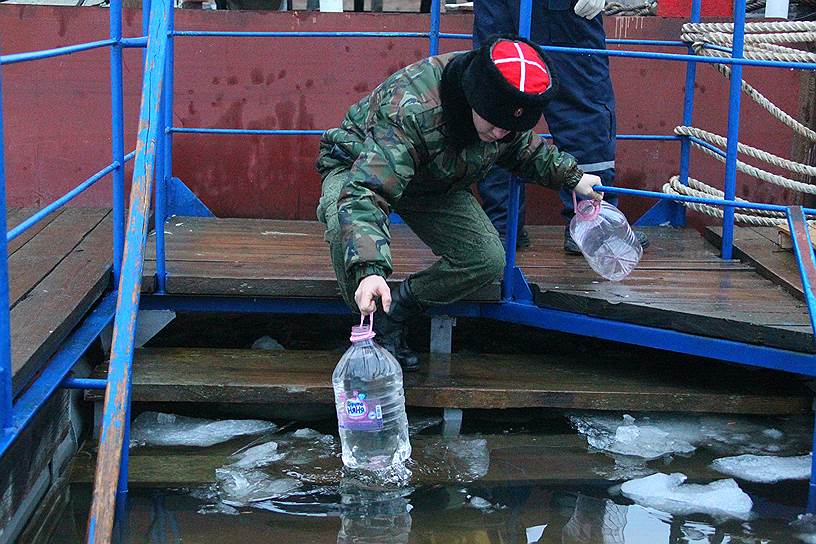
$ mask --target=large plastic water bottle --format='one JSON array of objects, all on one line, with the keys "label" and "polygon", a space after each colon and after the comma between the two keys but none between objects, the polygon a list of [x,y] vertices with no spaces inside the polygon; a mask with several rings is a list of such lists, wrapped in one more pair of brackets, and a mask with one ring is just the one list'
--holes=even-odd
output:
[{"label": "large plastic water bottle", "polygon": [[341,442],[343,464],[349,468],[379,471],[404,462],[410,457],[411,452],[404,398],[402,369],[396,359],[386,350],[373,342],[373,313],[368,328],[363,325],[363,318],[358,326],[353,327],[350,339],[353,343],[337,364],[332,377]]},{"label": "large plastic water bottle", "polygon": [[604,201],[599,203],[593,200],[585,200],[577,202],[573,192],[573,199],[575,214],[569,225],[571,235],[592,269],[600,275],[612,281],[620,281],[632,272],[642,257],[643,250],[623,213],[614,206]]}]

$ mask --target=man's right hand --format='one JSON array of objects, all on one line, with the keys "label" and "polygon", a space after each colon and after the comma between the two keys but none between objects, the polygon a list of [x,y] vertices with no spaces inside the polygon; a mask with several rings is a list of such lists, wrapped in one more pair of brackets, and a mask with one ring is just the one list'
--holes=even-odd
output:
[{"label": "man's right hand", "polygon": [[391,292],[384,278],[378,275],[370,275],[361,280],[355,293],[355,301],[360,311],[364,315],[368,315],[372,313],[376,310],[376,299],[380,297],[383,309],[387,314],[390,309],[391,299]]}]

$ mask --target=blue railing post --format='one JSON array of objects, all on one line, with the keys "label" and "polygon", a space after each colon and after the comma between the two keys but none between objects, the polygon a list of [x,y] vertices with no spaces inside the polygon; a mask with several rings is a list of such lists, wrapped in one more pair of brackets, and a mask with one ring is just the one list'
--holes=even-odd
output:
[{"label": "blue railing post", "polygon": [[150,11],[151,24],[145,61],[139,121],[137,151],[134,169],[126,234],[113,333],[107,386],[105,394],[103,418],[98,451],[92,504],[88,520],[88,542],[96,544],[109,543],[113,529],[117,490],[122,490],[122,479],[127,477],[127,466],[122,462],[128,460],[123,454],[127,445],[128,421],[131,393],[131,376],[134,347],[134,339],[137,323],[152,186],[155,179],[156,149],[158,140],[163,137],[159,115],[165,64],[168,6],[173,0],[155,0]]},{"label": "blue railing post", "polygon": [[[8,247],[6,237],[2,235],[0,243],[0,433],[10,430],[13,425],[13,392],[12,383],[13,373],[11,353],[8,260]],[[6,193],[4,131],[2,108],[2,67],[0,67],[0,227],[4,234],[7,230]]]},{"label": "blue railing post", "polygon": [[166,250],[164,230],[164,226],[167,216],[167,186],[172,175],[172,147],[173,137],[171,129],[172,123],[174,84],[174,40],[173,36],[174,24],[174,14],[172,3],[168,16],[168,32],[166,50],[165,72],[162,99],[162,138],[161,155],[156,159],[162,161],[161,176],[156,179],[156,187],[155,224],[156,238],[156,268],[157,292],[162,293],[166,292]]},{"label": "blue railing post", "polygon": [[431,26],[429,39],[430,43],[430,56],[439,55],[440,24],[441,12],[440,0],[432,0],[431,8],[431,18],[430,22]]},{"label": "blue railing post", "polygon": [[[684,95],[683,120],[683,126],[691,126],[693,122],[693,117],[697,64],[693,62],[687,62]],[[688,185],[690,166],[691,143],[688,137],[683,137],[681,143],[679,181],[684,185]],[[686,226],[686,207],[675,203],[671,221],[672,225],[676,227]],[[701,0],[693,0],[692,4],[690,22],[699,23],[701,16]],[[688,51],[690,55],[695,54],[693,47],[689,44]]]},{"label": "blue railing post", "polygon": [[124,239],[124,170],[125,166],[124,151],[124,121],[123,98],[123,66],[121,41],[122,37],[122,0],[111,0],[109,12],[110,22],[110,38],[116,42],[111,46],[110,55],[112,129],[111,138],[112,163],[119,163],[112,174],[113,252],[113,282],[117,285],[120,274]]},{"label": "blue railing post", "polygon": [[531,30],[532,0],[521,0],[519,14],[518,29],[519,27],[519,35],[530,40]]},{"label": "blue railing post", "polygon": [[[743,66],[735,63],[731,68],[731,73],[729,89],[729,104],[727,142],[727,150],[724,192],[724,200],[734,200],[736,193],[736,183],[740,113],[741,86]],[[734,27],[732,57],[743,59],[746,0],[735,0],[734,7]],[[721,255],[723,259],[731,259],[733,252],[734,224],[734,207],[728,206],[724,208]]]}]

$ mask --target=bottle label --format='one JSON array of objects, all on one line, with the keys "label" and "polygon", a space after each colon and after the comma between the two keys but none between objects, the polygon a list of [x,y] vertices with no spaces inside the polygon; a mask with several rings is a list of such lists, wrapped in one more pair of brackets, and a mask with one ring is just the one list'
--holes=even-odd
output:
[{"label": "bottle label", "polygon": [[340,428],[356,431],[377,431],[383,429],[382,408],[378,399],[368,397],[364,392],[353,391],[353,397],[348,397],[342,392],[338,394],[338,419]]}]

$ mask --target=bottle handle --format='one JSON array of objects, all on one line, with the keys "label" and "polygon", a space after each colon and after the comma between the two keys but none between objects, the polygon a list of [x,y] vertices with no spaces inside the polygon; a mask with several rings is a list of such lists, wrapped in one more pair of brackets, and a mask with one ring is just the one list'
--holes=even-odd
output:
[{"label": "bottle handle", "polygon": [[364,325],[366,315],[361,314],[360,323],[358,326],[353,326],[351,332],[350,341],[355,342],[371,339],[377,334],[373,331],[374,313],[373,311],[369,316],[368,328]]},{"label": "bottle handle", "polygon": [[[594,220],[599,215],[601,208],[600,202],[593,200],[580,200],[581,205],[579,207],[579,202],[577,199],[576,194],[573,190],[572,195],[574,213],[579,216],[580,219],[585,220]],[[591,202],[592,210],[588,210],[587,203]]]}]

